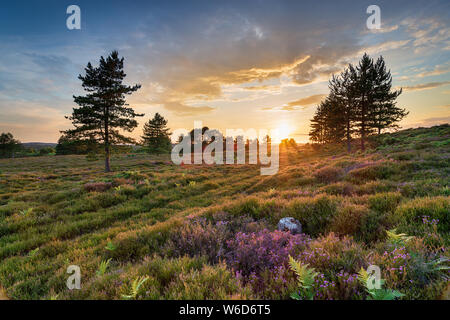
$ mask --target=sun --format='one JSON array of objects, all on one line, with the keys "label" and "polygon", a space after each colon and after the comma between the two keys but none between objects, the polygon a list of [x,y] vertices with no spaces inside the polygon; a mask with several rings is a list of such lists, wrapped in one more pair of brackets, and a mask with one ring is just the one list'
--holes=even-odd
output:
[{"label": "sun", "polygon": [[292,127],[288,124],[286,123],[282,123],[274,130],[273,137],[272,137],[275,142],[281,142],[281,140],[289,138],[290,135],[292,131]]}]

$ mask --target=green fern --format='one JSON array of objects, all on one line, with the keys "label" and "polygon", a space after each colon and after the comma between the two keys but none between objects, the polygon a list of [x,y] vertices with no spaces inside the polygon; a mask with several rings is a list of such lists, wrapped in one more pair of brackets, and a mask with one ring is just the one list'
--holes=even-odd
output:
[{"label": "green fern", "polygon": [[122,298],[127,300],[136,299],[136,298],[139,293],[139,291],[143,284],[149,279],[148,276],[143,276],[136,278],[133,282],[131,287],[131,291],[130,294],[126,295],[122,295]]},{"label": "green fern", "polygon": [[105,274],[107,270],[112,259],[111,258],[105,261],[101,261],[98,269],[96,273],[97,275],[101,276]]},{"label": "green fern", "polygon": [[[290,256],[289,257],[289,264],[290,268],[294,271],[297,277],[298,286],[308,300],[313,300],[314,294],[313,287],[315,278],[318,274],[314,268],[309,268],[309,264],[303,264]],[[301,298],[297,291],[296,293],[291,294],[291,298],[298,300],[302,299]]]},{"label": "green fern", "polygon": [[114,244],[113,242],[109,241],[105,247],[105,249],[109,251],[113,251],[117,248]]},{"label": "green fern", "polygon": [[445,257],[441,257],[441,258],[433,260],[429,262],[425,263],[425,264],[427,268],[428,272],[438,272],[443,271],[450,270],[450,267],[442,264],[447,263],[450,261],[450,259],[449,259]]},{"label": "green fern", "polygon": [[393,229],[389,231],[387,229],[386,233],[388,238],[389,239],[387,240],[396,245],[403,245],[407,242],[411,240],[414,237],[408,236],[404,233],[397,234],[396,229]]},{"label": "green fern", "polygon": [[20,214],[23,216],[27,216],[31,214],[33,212],[33,208],[30,208],[26,209],[20,210]]},{"label": "green fern", "polygon": [[39,246],[38,248],[36,248],[32,250],[28,253],[28,256],[31,257],[35,256],[39,250]]},{"label": "green fern", "polygon": [[358,279],[365,288],[368,295],[367,300],[393,300],[397,298],[401,298],[405,295],[395,290],[387,289],[383,289],[382,287],[386,281],[384,279],[380,279],[380,288],[369,288],[368,284],[372,281],[373,277],[372,275],[368,274],[368,272],[362,268],[358,273]]}]

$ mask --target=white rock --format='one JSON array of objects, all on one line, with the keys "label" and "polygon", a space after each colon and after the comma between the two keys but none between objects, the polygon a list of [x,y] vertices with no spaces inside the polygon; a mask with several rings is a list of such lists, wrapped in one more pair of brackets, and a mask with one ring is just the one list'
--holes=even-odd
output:
[{"label": "white rock", "polygon": [[287,217],[280,219],[280,220],[278,224],[277,229],[281,231],[288,231],[293,234],[297,234],[302,233],[302,226],[300,222],[292,217]]}]

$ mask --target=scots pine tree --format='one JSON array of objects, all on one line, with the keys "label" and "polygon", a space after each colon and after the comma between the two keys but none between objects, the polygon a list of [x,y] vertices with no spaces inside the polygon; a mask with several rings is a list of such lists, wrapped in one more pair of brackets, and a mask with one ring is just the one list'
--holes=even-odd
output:
[{"label": "scots pine tree", "polygon": [[329,83],[330,93],[328,97],[338,116],[335,120],[340,122],[341,129],[347,145],[347,151],[351,152],[351,141],[354,130],[354,126],[356,110],[355,104],[356,96],[355,98],[356,91],[354,78],[352,76],[354,69],[351,64],[348,69],[347,69],[338,76],[333,76]]},{"label": "scots pine tree", "polygon": [[380,56],[374,66],[375,79],[374,80],[372,89],[373,93],[373,101],[370,110],[370,126],[375,129],[378,134],[381,134],[383,129],[396,128],[398,127],[397,122],[401,121],[409,113],[405,110],[396,106],[396,98],[402,93],[402,89],[392,91],[392,77],[390,71],[386,71],[385,61],[382,56]]},{"label": "scots pine tree", "polygon": [[370,134],[372,129],[370,125],[370,109],[373,104],[374,100],[373,84],[376,76],[374,70],[373,63],[373,59],[369,57],[369,56],[366,52],[351,76],[356,81],[356,100],[355,102],[356,112],[355,116],[356,120],[356,129],[360,137],[361,145],[361,149],[365,151],[365,145],[366,137]]},{"label": "scots pine tree", "polygon": [[169,128],[167,128],[167,120],[158,113],[156,113],[153,119],[150,119],[144,126],[142,140],[142,145],[146,148],[149,153],[165,153],[169,152],[171,148],[171,144]]},{"label": "scots pine tree", "polygon": [[80,106],[74,109],[71,117],[65,117],[72,121],[75,128],[63,132],[69,137],[84,140],[93,139],[104,146],[105,156],[105,171],[110,173],[110,153],[111,145],[129,143],[134,143],[133,139],[122,134],[121,131],[132,132],[138,124],[135,118],[144,115],[135,113],[133,109],[126,104],[126,95],[130,95],[141,87],[140,85],[128,86],[122,83],[126,75],[123,70],[124,57],[120,58],[117,51],[113,51],[106,59],[101,57],[98,67],[93,67],[90,62],[85,69],[85,74],[78,77],[82,82],[82,87],[86,91],[86,95],[80,96],[74,96],[74,102]]},{"label": "scots pine tree", "polygon": [[347,144],[347,150],[351,151],[351,140],[355,133],[361,138],[361,150],[365,149],[366,137],[374,132],[380,134],[382,130],[397,127],[397,123],[407,115],[407,111],[396,106],[396,101],[402,90],[392,90],[392,78],[390,72],[386,70],[384,59],[380,57],[376,62],[365,53],[362,59],[356,67],[350,64],[340,75],[332,77],[329,83],[330,93],[326,99],[320,103],[311,122],[310,136],[312,141],[322,143],[339,142],[345,139]]}]

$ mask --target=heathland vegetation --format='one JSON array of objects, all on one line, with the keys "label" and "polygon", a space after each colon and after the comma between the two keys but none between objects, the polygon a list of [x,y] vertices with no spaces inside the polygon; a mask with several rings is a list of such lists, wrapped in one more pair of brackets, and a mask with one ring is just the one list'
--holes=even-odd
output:
[{"label": "heathland vegetation", "polygon": [[[254,298],[287,299],[293,294],[303,299],[365,299],[383,294],[367,292],[361,278],[369,265],[379,265],[384,281],[383,286],[393,298],[393,289],[404,295],[401,299],[434,299],[448,296],[448,271],[444,270],[448,259],[450,126],[444,125],[431,128],[412,129],[369,137],[367,150],[349,154],[338,145],[311,146],[281,146],[279,174],[272,176],[261,176],[257,167],[249,165],[219,166],[171,164],[168,155],[112,154],[112,172],[104,173],[102,160],[88,161],[84,156],[72,155],[0,160],[0,282],[10,298],[17,299],[109,299]],[[277,221],[284,216],[294,217],[303,224],[303,234],[294,235],[276,230]],[[289,265],[289,256],[306,268],[313,280],[310,288],[303,288]],[[68,265],[80,265],[82,276],[81,290],[68,290],[66,285]]]},{"label": "heathland vegetation", "polygon": [[[280,166],[277,175],[261,176],[259,165],[175,165],[170,160],[170,131],[164,118],[157,114],[145,124],[140,149],[121,132],[131,132],[137,125],[136,117],[142,116],[126,105],[125,96],[139,89],[139,85],[124,86],[123,59],[114,52],[96,67],[88,64],[85,75],[79,75],[87,95],[74,97],[77,104],[70,119],[75,128],[63,132],[56,149],[44,156],[0,160],[0,297],[5,294],[12,299],[365,299],[429,299],[448,298],[448,263],[450,195],[450,125],[382,133],[393,129],[407,112],[394,104],[401,91],[391,91],[391,77],[381,57],[375,62],[365,54],[357,68],[352,66],[330,81],[330,95],[319,105],[312,124],[312,144],[297,145],[294,140],[283,140],[280,146]],[[21,144],[10,134],[1,134],[0,151],[2,157],[14,157]],[[69,290],[66,285],[67,268],[73,264],[81,269],[81,290]],[[302,233],[294,234],[276,229],[282,217],[292,217],[302,224]],[[377,289],[368,285],[370,265],[380,267],[382,281]]]}]

